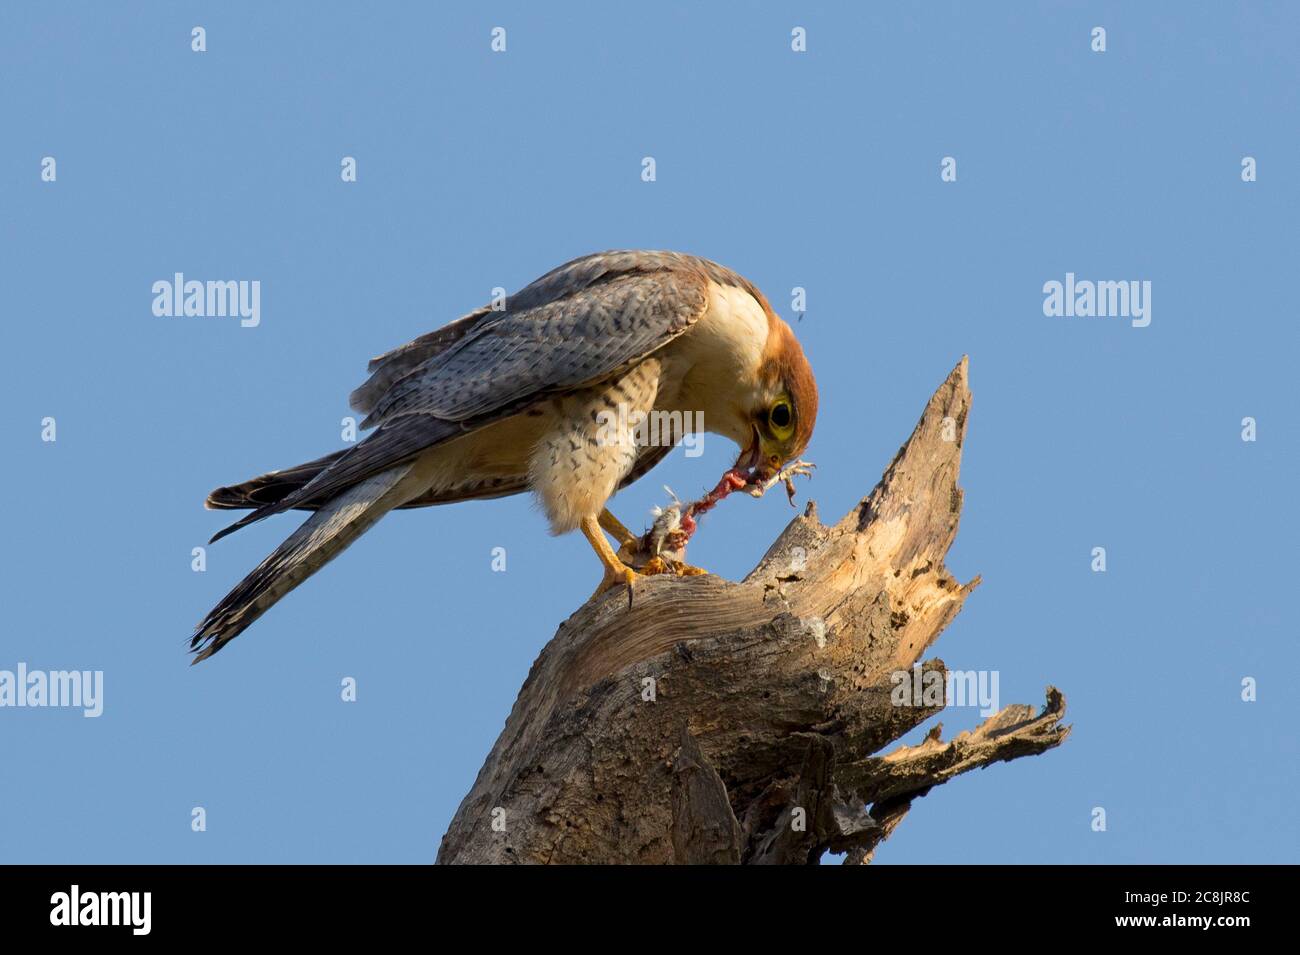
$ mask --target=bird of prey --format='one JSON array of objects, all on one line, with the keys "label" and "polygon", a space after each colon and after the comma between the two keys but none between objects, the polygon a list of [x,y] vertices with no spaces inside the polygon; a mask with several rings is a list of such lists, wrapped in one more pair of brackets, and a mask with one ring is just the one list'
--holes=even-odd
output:
[{"label": "bird of prey", "polygon": [[[723,477],[736,487],[769,485],[808,446],[819,404],[812,371],[793,333],[754,285],[731,270],[699,257],[664,251],[610,251],[578,258],[540,277],[511,297],[478,310],[370,361],[370,378],[350,395],[351,408],[367,415],[361,426],[374,432],[346,450],[211,492],[207,507],[252,510],[213,539],[290,508],[315,512],[210,611],[198,626],[189,644],[197,662],[214,654],[391,510],[533,492],[556,534],[581,529],[605,569],[600,589],[633,584],[637,575],[612,548],[605,530],[626,545],[636,539],[605,507],[612,494],[642,476],[668,453],[671,441],[648,446],[630,429],[638,414],[674,410],[742,448],[735,466]],[[628,426],[610,441],[609,421]]]}]

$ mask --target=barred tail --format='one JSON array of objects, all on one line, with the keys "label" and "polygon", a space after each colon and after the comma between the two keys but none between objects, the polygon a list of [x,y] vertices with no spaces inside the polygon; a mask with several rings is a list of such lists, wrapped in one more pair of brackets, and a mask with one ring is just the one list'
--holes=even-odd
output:
[{"label": "barred tail", "polygon": [[193,664],[210,657],[242,632],[278,601],[341,552],[389,511],[403,502],[414,491],[403,481],[413,466],[408,462],[363,480],[319,505],[315,513],[218,603],[198,626],[190,642],[190,650],[196,653]]}]

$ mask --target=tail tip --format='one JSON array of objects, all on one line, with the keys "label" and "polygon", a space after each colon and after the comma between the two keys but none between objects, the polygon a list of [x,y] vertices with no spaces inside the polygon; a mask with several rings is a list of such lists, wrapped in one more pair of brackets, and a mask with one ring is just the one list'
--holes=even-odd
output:
[{"label": "tail tip", "polygon": [[252,506],[246,502],[236,487],[222,486],[211,491],[205,498],[204,507],[209,510],[228,509]]}]

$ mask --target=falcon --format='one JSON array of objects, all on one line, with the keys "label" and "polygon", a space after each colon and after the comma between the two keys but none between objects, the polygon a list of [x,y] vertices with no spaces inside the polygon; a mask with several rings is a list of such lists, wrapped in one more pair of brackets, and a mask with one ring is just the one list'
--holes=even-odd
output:
[{"label": "falcon", "polygon": [[[756,287],[733,271],[703,258],[667,251],[609,251],[579,258],[554,269],[502,302],[486,306],[370,361],[370,378],[350,395],[351,408],[366,415],[361,428],[374,431],[357,444],[319,459],[215,490],[207,497],[207,508],[252,510],[211,540],[291,508],[315,512],[220,601],[199,624],[189,644],[197,662],[213,655],[390,511],[533,492],[556,535],[580,529],[604,568],[600,592],[625,584],[631,590],[639,574],[623,560],[639,542],[605,507],[615,492],[643,476],[671,450],[673,441],[642,442],[632,424],[656,412],[683,412],[680,418],[733,441],[742,451],[702,509],[732,489],[749,488],[756,496],[787,474],[811,439],[819,402],[814,377],[797,339]],[[677,573],[701,572],[679,563]],[[605,532],[623,545],[616,553]],[[689,512],[680,525],[693,531]]]}]

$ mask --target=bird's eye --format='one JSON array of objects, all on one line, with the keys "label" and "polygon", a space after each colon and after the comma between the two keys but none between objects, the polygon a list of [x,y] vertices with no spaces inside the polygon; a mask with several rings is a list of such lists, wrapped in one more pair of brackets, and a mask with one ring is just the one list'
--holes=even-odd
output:
[{"label": "bird's eye", "polygon": [[791,404],[786,399],[780,399],[770,409],[768,418],[771,429],[776,436],[780,438],[786,437],[793,431],[793,410]]}]

